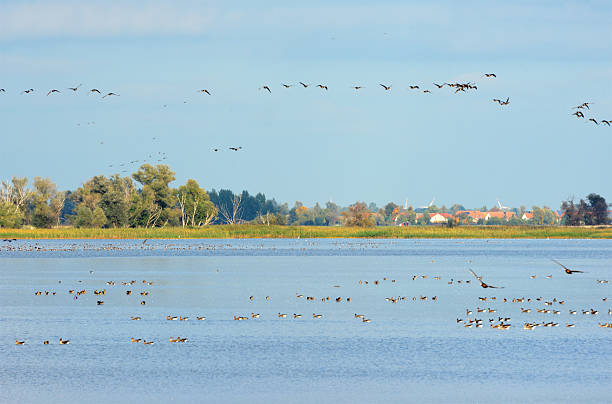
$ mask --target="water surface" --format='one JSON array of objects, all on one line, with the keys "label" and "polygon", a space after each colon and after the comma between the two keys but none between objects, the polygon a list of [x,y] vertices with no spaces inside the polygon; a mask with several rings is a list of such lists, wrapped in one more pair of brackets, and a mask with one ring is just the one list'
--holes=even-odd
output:
[{"label": "water surface", "polygon": [[[612,402],[612,329],[597,326],[610,321],[610,285],[596,282],[612,278],[612,240],[323,240],[149,240],[65,240],[21,241],[0,244],[0,402],[89,402],[263,402],[426,402]],[[468,271],[470,267],[487,282],[504,289],[482,289]],[[483,318],[484,328],[466,328],[456,319]],[[549,258],[555,258],[585,274],[567,275]],[[522,330],[525,322],[557,322],[559,326]],[[491,329],[489,319],[496,325],[499,317],[510,317],[508,330]],[[233,321],[235,315],[250,317],[252,312],[261,314],[259,319]],[[129,342],[132,337],[155,341],[154,346]],[[166,315],[189,316],[189,321],[167,321]],[[186,343],[169,343],[170,337],[188,337]],[[372,321],[365,324],[353,314],[363,314]],[[559,314],[535,312],[544,308],[559,310]],[[86,290],[76,299],[67,290]],[[70,345],[58,345],[58,338],[71,339]],[[493,309],[495,313],[477,313],[476,308]],[[104,289],[107,294],[96,297],[92,291]],[[512,303],[512,299],[524,298],[532,302]],[[581,310],[594,309],[598,314],[582,314]],[[24,346],[15,346],[15,339],[26,340]],[[397,304],[384,299],[401,297]],[[533,310],[522,314],[521,307]],[[295,320],[293,312],[304,316]],[[324,315],[313,320],[313,313]]]}]

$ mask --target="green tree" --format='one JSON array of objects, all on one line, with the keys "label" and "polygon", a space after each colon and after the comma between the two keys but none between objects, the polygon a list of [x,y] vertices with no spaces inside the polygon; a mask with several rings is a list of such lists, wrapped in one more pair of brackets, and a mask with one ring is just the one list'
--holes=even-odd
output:
[{"label": "green tree", "polygon": [[138,215],[134,217],[137,223],[146,227],[152,227],[164,225],[174,220],[177,220],[179,215],[172,211],[177,202],[173,191],[169,188],[169,183],[175,180],[175,173],[166,165],[161,165],[153,166],[149,164],[145,164],[140,167],[138,171],[132,175],[133,179],[142,185],[141,196],[142,200],[136,208]]},{"label": "green tree", "polygon": [[589,201],[589,208],[592,213],[590,222],[586,224],[597,225],[604,225],[609,223],[608,214],[608,206],[605,199],[601,196],[594,193],[592,193],[587,196],[587,200]]},{"label": "green tree", "polygon": [[176,191],[176,196],[181,212],[181,222],[183,227],[187,225],[194,226],[207,225],[211,223],[217,215],[217,209],[211,201],[208,194],[199,185],[194,179],[189,179],[185,185],[179,187]]}]

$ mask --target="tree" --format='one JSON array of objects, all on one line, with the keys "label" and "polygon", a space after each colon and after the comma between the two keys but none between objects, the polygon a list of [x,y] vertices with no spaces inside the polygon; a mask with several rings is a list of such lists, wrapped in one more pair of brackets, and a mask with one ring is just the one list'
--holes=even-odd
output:
[{"label": "tree", "polygon": [[175,173],[166,165],[161,165],[153,166],[149,164],[143,164],[136,173],[132,174],[132,178],[142,185],[141,197],[143,197],[143,202],[140,206],[140,211],[138,216],[141,221],[146,218],[145,223],[145,227],[152,227],[168,223],[173,217],[173,209],[177,202],[173,192],[169,187],[169,183],[175,180]]},{"label": "tree", "polygon": [[533,216],[531,222],[536,225],[550,225],[555,224],[556,220],[556,216],[550,208],[546,207],[540,208],[537,206],[533,206],[532,209]]},{"label": "tree", "polygon": [[176,197],[178,201],[181,212],[181,222],[183,227],[187,225],[196,226],[207,225],[211,223],[217,215],[217,209],[211,201],[205,190],[201,188],[196,180],[189,179],[185,185],[179,187],[176,191]]},{"label": "tree", "polygon": [[354,204],[349,206],[347,211],[341,213],[345,220],[345,225],[348,226],[371,227],[374,226],[374,220],[365,203],[366,202],[357,202]]},{"label": "tree", "polygon": [[60,225],[60,216],[64,205],[65,193],[57,191],[57,186],[49,178],[35,177],[33,181],[34,191],[33,198],[34,211],[32,219],[32,224],[37,227],[51,227],[53,224]]},{"label": "tree", "polygon": [[592,213],[590,223],[587,224],[598,225],[603,225],[609,223],[608,214],[608,206],[605,199],[601,196],[594,193],[590,193],[587,197],[589,204],[590,209]]}]

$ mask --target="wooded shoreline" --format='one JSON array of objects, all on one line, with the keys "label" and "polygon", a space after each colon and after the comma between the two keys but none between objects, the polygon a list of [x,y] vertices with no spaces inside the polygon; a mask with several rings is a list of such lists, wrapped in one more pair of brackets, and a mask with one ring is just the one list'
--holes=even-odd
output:
[{"label": "wooded shoreline", "polygon": [[327,226],[286,226],[244,224],[240,225],[221,225],[205,226],[197,228],[181,227],[143,228],[110,228],[98,229],[65,227],[46,229],[12,229],[0,228],[0,239],[169,239],[229,239],[252,238],[426,238],[453,239],[481,239],[485,238],[506,239],[532,238],[537,239],[555,238],[562,239],[612,239],[612,226],[598,226],[585,227],[567,226],[459,226],[450,228],[435,226],[382,226],[366,228],[361,227]]}]

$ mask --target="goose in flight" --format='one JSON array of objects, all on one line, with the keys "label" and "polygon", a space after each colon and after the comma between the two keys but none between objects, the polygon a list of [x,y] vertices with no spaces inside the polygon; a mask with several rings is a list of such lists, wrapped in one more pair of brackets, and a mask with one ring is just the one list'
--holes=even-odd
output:
[{"label": "goose in flight", "polygon": [[439,85],[441,84],[433,83],[438,89],[439,89],[443,88],[445,84]]},{"label": "goose in flight", "polygon": [[291,84],[287,84],[281,83],[282,86],[286,88],[289,88],[293,86]]},{"label": "goose in flight", "polygon": [[305,88],[306,88],[310,85],[308,84],[306,84],[302,82],[299,82],[299,84],[300,84]]},{"label": "goose in flight", "polygon": [[269,86],[264,85],[264,86],[259,89],[261,90],[262,88],[266,90],[271,94],[271,90],[270,90]]},{"label": "goose in flight", "polygon": [[381,85],[384,89],[385,90],[387,91],[391,89],[391,85],[387,86],[383,84],[380,84],[380,87]]},{"label": "goose in flight", "polygon": [[504,288],[490,285],[482,281],[481,277],[477,276],[471,269],[469,269],[470,273],[480,282],[480,286],[483,288]]},{"label": "goose in flight", "polygon": [[203,89],[198,92],[203,93],[210,95],[212,94],[206,89]]},{"label": "goose in flight", "polygon": [[241,145],[240,147],[229,147],[230,150],[234,151],[238,151],[242,149]]},{"label": "goose in flight", "polygon": [[591,121],[595,123],[596,125],[600,125],[599,124],[594,118],[589,118],[589,121]]},{"label": "goose in flight", "polygon": [[107,93],[105,96],[101,97],[104,98],[111,96],[118,96],[120,95],[112,92]]},{"label": "goose in flight", "polygon": [[484,74],[483,77],[490,78],[495,78],[497,77],[496,74],[492,73],[486,73],[488,74]]},{"label": "goose in flight", "polygon": [[353,86],[352,88],[356,90],[362,89],[364,87],[362,86]]},{"label": "goose in flight", "polygon": [[316,86],[320,88],[322,89],[325,89],[327,92],[328,88],[326,85],[319,84],[319,85]]},{"label": "goose in flight", "polygon": [[606,120],[602,120],[599,122],[604,123],[609,126],[611,126],[610,121]]},{"label": "goose in flight", "polygon": [[77,91],[79,87],[81,87],[82,84],[77,85],[79,86],[74,87],[70,87],[67,89],[74,91],[72,92],[76,92]]},{"label": "goose in flight", "polygon": [[60,91],[56,89],[54,89],[50,90],[47,94],[47,96],[48,96],[53,93],[60,93]]},{"label": "goose in flight", "polygon": [[572,108],[575,109],[584,109],[582,108],[590,109],[589,106],[593,103],[587,102],[584,103],[579,105],[575,107]]},{"label": "goose in flight", "polygon": [[419,89],[419,86],[417,85],[410,85],[409,88],[412,89]]},{"label": "goose in flight", "polygon": [[94,88],[95,89],[91,89],[90,92],[91,93],[96,93],[101,94],[101,93],[98,89]]},{"label": "goose in flight", "polygon": [[578,119],[579,118],[584,118],[584,114],[580,111],[577,111],[571,115],[576,115]]},{"label": "goose in flight", "polygon": [[32,93],[33,91],[34,93],[34,89],[30,88],[31,89],[24,90],[23,93],[28,94]]},{"label": "goose in flight", "polygon": [[0,88],[0,92],[5,92],[5,89],[4,88]]},{"label": "goose in flight", "polygon": [[584,273],[584,271],[576,270],[572,270],[562,264],[556,260],[554,259],[550,259],[554,262],[563,268],[566,274],[580,273]]}]

